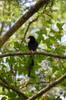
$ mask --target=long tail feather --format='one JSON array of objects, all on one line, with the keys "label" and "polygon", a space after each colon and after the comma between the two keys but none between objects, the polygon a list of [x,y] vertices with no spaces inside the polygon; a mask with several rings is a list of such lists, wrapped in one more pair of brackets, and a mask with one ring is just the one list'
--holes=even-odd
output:
[{"label": "long tail feather", "polygon": [[34,58],[31,54],[30,59],[31,60],[27,63],[29,63],[28,70],[28,77],[31,77],[31,73],[34,65]]}]

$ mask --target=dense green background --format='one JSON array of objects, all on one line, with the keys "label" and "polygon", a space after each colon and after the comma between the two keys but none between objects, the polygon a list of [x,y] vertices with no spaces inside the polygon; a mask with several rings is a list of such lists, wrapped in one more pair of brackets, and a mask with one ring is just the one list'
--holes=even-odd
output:
[{"label": "dense green background", "polygon": [[[52,53],[61,55],[65,55],[66,53],[66,42],[63,41],[66,41],[63,37],[65,36],[66,32],[66,23],[65,25],[66,17],[66,0],[54,0],[54,2],[50,1],[51,2],[46,8],[44,7],[33,16],[12,36],[11,37],[0,50],[0,54],[5,53],[24,52],[28,52],[27,43],[27,37],[30,35],[36,36],[35,37],[39,44],[37,51],[42,52],[46,51]],[[32,76],[32,78],[28,78],[27,74],[28,74],[27,68],[29,61],[29,56],[27,55],[25,56],[20,56],[10,57],[0,58],[0,76],[4,78],[11,84],[20,88],[20,90],[24,92],[26,95],[31,96],[38,91],[43,88],[52,81],[63,75],[65,72],[66,74],[66,60],[55,58],[50,57],[42,55],[36,55],[34,56],[35,66],[34,66],[31,74]],[[29,1],[31,0],[2,0],[4,1],[0,1],[0,36],[1,36],[16,22],[18,18],[22,15],[28,10],[29,10],[33,2],[37,1],[38,0],[34,0],[30,2]],[[54,88],[53,88],[43,96],[36,100],[62,100],[61,97],[61,96],[64,98],[66,94],[66,80],[65,80]],[[21,99],[14,92],[1,87],[0,88],[0,94],[7,96],[3,99],[6,100],[6,99],[13,100],[18,100],[18,98]],[[28,27],[28,26],[31,21],[32,21],[29,28]],[[32,20],[37,19],[34,21]],[[24,34],[25,35],[25,39],[24,36]],[[26,36],[25,34],[26,33]]]}]

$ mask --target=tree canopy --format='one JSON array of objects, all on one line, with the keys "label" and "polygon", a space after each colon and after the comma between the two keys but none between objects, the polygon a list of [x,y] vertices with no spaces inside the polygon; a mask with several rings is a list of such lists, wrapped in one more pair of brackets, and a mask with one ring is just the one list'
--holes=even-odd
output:
[{"label": "tree canopy", "polygon": [[[0,3],[0,94],[1,100],[26,100],[36,100],[34,99],[41,100],[65,100],[66,98],[66,0],[1,0]],[[30,52],[28,48],[28,38],[30,35],[35,37],[39,45],[38,46],[37,50],[34,52]],[[35,64],[33,67],[31,74],[31,77],[28,77],[28,66],[30,62],[31,59],[30,58],[31,55],[33,55]]]}]

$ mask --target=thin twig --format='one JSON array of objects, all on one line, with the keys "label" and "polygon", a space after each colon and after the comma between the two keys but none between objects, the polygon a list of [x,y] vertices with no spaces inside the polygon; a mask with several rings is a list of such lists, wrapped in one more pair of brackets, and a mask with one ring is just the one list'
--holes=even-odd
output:
[{"label": "thin twig", "polygon": [[4,22],[5,21],[1,22],[1,26],[0,35],[2,34],[4,26]]},{"label": "thin twig", "polygon": [[38,19],[38,17],[36,18],[29,22],[29,23],[25,31],[24,36],[22,39],[21,44],[23,42],[29,29],[30,25]]}]

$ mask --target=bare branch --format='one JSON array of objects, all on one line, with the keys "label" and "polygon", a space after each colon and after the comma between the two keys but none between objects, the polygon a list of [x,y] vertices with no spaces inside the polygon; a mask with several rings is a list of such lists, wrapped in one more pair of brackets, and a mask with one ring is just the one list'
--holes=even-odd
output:
[{"label": "bare branch", "polygon": [[54,54],[47,52],[15,52],[17,53],[12,53],[0,54],[0,58],[11,56],[18,56],[31,55],[40,55],[49,56],[54,58],[65,59],[66,59],[66,56],[62,55]]},{"label": "bare branch", "polygon": [[0,48],[9,38],[9,37],[13,35],[25,22],[32,16],[34,15],[32,14],[34,14],[41,8],[45,5],[49,3],[51,1],[49,0],[39,0],[36,4],[31,7],[30,8],[23,16],[21,16],[20,20],[19,18],[17,22],[15,22],[15,24],[3,35],[0,39]]},{"label": "bare branch", "polygon": [[51,82],[48,86],[47,84],[46,88],[44,88],[41,90],[39,92],[28,99],[26,100],[34,100],[42,95],[48,91],[52,88],[54,87],[61,82],[66,79],[66,74],[65,74],[53,82]]}]

